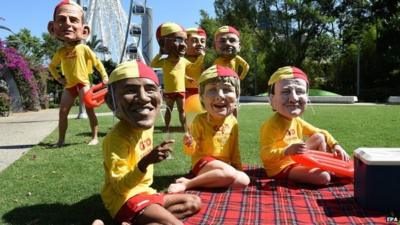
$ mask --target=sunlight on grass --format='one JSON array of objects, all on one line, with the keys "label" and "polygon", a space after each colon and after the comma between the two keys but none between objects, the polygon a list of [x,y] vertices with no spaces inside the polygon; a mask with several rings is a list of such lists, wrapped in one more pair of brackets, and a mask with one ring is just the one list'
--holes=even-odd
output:
[{"label": "sunlight on grass", "polygon": [[[0,174],[0,206],[1,224],[88,224],[96,218],[101,218],[110,223],[110,219],[103,207],[99,194],[103,180],[103,170],[101,145],[91,147],[86,144],[90,139],[90,134],[88,120],[79,120],[71,119],[68,131],[66,147],[58,149],[50,148],[50,144],[55,143],[57,138],[57,130],[48,136],[45,140]],[[390,106],[384,105],[368,106],[348,105],[344,106],[332,105],[319,105],[313,107],[315,113],[309,108],[303,118],[315,126],[329,131],[350,154],[358,147],[400,147],[400,139],[398,135],[400,123],[400,106]],[[260,125],[273,113],[268,105],[242,105],[239,112],[240,146],[243,163],[261,165],[259,158],[258,139]],[[176,112],[174,109],[171,137],[176,140],[174,146],[173,159],[157,164],[155,168],[155,182],[152,186],[159,190],[163,190],[177,177],[189,171],[190,167],[190,158],[184,155],[182,151],[182,133]],[[113,125],[113,116],[99,117],[100,129],[100,142]],[[168,137],[163,131],[164,124],[159,116],[155,129],[154,139],[156,144]],[[101,108],[100,112],[107,109]]]}]

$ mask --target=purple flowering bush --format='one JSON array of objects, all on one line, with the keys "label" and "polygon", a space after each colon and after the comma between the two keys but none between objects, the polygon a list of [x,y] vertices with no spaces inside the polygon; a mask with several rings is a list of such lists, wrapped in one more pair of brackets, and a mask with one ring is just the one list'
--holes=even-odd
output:
[{"label": "purple flowering bush", "polygon": [[8,116],[10,112],[10,98],[7,93],[0,93],[0,116]]},{"label": "purple flowering bush", "polygon": [[24,108],[28,110],[36,110],[39,103],[38,86],[36,82],[35,78],[30,68],[29,62],[28,62],[13,48],[7,47],[5,43],[0,39],[0,71],[3,67],[8,68],[8,71],[12,72],[14,79],[18,86]]},{"label": "purple flowering bush", "polygon": [[7,84],[4,80],[0,80],[0,116],[8,116],[10,111],[10,98],[8,94],[8,88]]},{"label": "purple flowering bush", "polygon": [[49,103],[49,99],[47,86],[47,82],[49,78],[49,74],[47,69],[45,67],[41,66],[36,66],[38,67],[31,67],[31,71],[32,71],[34,76],[37,83],[38,89],[39,100],[41,108],[44,109],[48,108]]}]

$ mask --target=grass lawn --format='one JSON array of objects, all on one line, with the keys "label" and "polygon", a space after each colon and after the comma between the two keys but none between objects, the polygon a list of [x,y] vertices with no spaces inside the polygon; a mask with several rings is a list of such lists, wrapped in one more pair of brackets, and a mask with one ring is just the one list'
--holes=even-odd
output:
[{"label": "grass lawn", "polygon": [[[102,105],[96,108],[95,107],[95,111],[96,113],[111,112],[111,111],[107,106],[106,104],[102,104]],[[71,114],[78,114],[79,110],[80,109],[76,106],[74,107],[72,107],[70,113]]]},{"label": "grass lawn", "polygon": [[[96,218],[101,218],[110,224],[110,219],[102,205],[99,193],[103,182],[103,172],[101,146],[87,146],[86,144],[90,139],[88,120],[70,120],[67,140],[68,146],[60,149],[53,149],[48,146],[57,141],[57,131],[55,131],[38,146],[36,146],[20,159],[0,174],[0,206],[1,224],[89,224]],[[332,134],[350,154],[358,147],[400,147],[400,140],[398,134],[400,123],[400,106],[390,106],[384,105],[370,106],[348,105],[344,106],[332,105],[316,105],[309,108],[303,118],[315,126],[329,130]],[[258,141],[258,134],[261,123],[272,114],[270,107],[263,105],[243,105],[240,109],[239,116],[241,153],[243,162],[249,164],[259,164]],[[179,122],[175,113],[172,124],[176,129],[170,134],[176,141],[174,149],[173,158],[156,165],[154,187],[159,190],[164,190],[174,178],[188,172],[190,165],[190,159],[182,154],[182,132],[178,132]],[[99,117],[100,129],[101,140],[111,128],[113,124],[112,116]],[[158,143],[169,135],[162,132],[163,123],[159,117],[155,129],[155,143]]]}]

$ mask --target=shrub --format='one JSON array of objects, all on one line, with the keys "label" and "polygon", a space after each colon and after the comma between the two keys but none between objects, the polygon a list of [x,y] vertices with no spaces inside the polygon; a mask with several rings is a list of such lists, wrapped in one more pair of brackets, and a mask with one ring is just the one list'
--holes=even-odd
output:
[{"label": "shrub", "polygon": [[47,83],[49,76],[49,74],[46,68],[42,66],[37,66],[39,67],[35,67],[31,68],[32,71],[34,76],[37,83],[38,89],[39,100],[41,108],[44,109],[48,108],[49,102],[49,98],[47,90]]},{"label": "shrub", "polygon": [[0,116],[8,116],[10,112],[10,98],[7,93],[0,93]]},{"label": "shrub", "polygon": [[31,110],[35,110],[39,107],[39,102],[38,87],[32,72],[30,69],[29,64],[14,48],[10,48],[6,47],[5,43],[0,40],[0,61],[5,62],[0,65],[0,70],[4,67],[8,68],[10,72],[12,72],[14,76],[14,80],[15,80],[18,86],[20,92],[23,105],[25,109]]}]

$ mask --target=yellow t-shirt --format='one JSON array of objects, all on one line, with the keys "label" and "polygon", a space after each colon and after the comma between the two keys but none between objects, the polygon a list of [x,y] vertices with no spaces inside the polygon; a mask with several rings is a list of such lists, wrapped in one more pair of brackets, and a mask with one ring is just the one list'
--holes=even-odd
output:
[{"label": "yellow t-shirt", "polygon": [[133,129],[128,123],[120,121],[105,138],[103,144],[103,156],[104,160],[105,182],[101,194],[105,207],[109,212],[112,217],[114,217],[126,201],[130,198],[140,193],[144,192],[150,194],[156,193],[156,191],[150,187],[153,181],[153,165],[149,165],[146,171],[143,172],[136,166],[145,154],[153,149],[153,128],[142,131]]},{"label": "yellow t-shirt", "polygon": [[208,119],[207,112],[196,116],[191,126],[191,133],[193,138],[193,142],[191,146],[184,145],[184,150],[186,154],[191,155],[192,159],[192,167],[202,158],[206,156],[211,156],[231,165],[237,169],[242,170],[242,166],[239,148],[238,135],[238,124],[236,119],[232,114],[219,122]]},{"label": "yellow t-shirt", "polygon": [[289,156],[285,156],[284,152],[291,144],[302,143],[304,136],[310,136],[316,133],[322,133],[326,138],[328,146],[332,148],[337,142],[327,131],[317,128],[306,122],[299,117],[289,120],[277,113],[275,113],[272,117],[267,120],[262,126],[260,130],[259,143],[260,141],[260,157],[263,163],[265,169],[268,176],[275,176],[285,168],[295,162]]},{"label": "yellow t-shirt", "polygon": [[[237,73],[238,73],[240,80],[243,80],[247,74],[249,70],[249,65],[243,58],[238,55],[237,54],[234,58],[230,59],[222,57],[218,57],[214,62],[214,65],[219,65],[230,68],[236,72]],[[239,69],[241,66],[242,70],[240,74],[239,73]]]},{"label": "yellow t-shirt", "polygon": [[[185,79],[185,87],[186,89],[191,88],[198,88],[198,86],[199,86],[197,82],[200,76],[204,69],[203,66],[203,64],[199,64],[199,65],[186,68],[186,75],[191,78],[195,80],[195,82],[191,82],[187,80],[189,79]],[[193,63],[194,62],[195,62],[198,57],[199,56],[186,56],[186,59]]]},{"label": "yellow t-shirt", "polygon": [[107,77],[107,73],[103,65],[100,60],[96,57],[95,53],[86,45],[82,44],[78,44],[74,46],[66,46],[62,47],[56,51],[49,66],[49,70],[53,77],[57,79],[60,77],[57,70],[57,67],[60,63],[62,72],[65,77],[66,81],[65,87],[68,88],[72,87],[79,83],[85,84],[90,84],[89,75],[93,73],[93,65],[101,75],[103,81]]},{"label": "yellow t-shirt", "polygon": [[167,93],[185,92],[185,77],[186,69],[193,67],[197,67],[203,63],[204,56],[199,56],[196,61],[192,63],[183,57],[180,57],[178,61],[175,61],[168,58],[161,58],[162,54],[157,54],[153,59],[151,63],[151,67],[162,68],[163,72],[164,92]]}]

